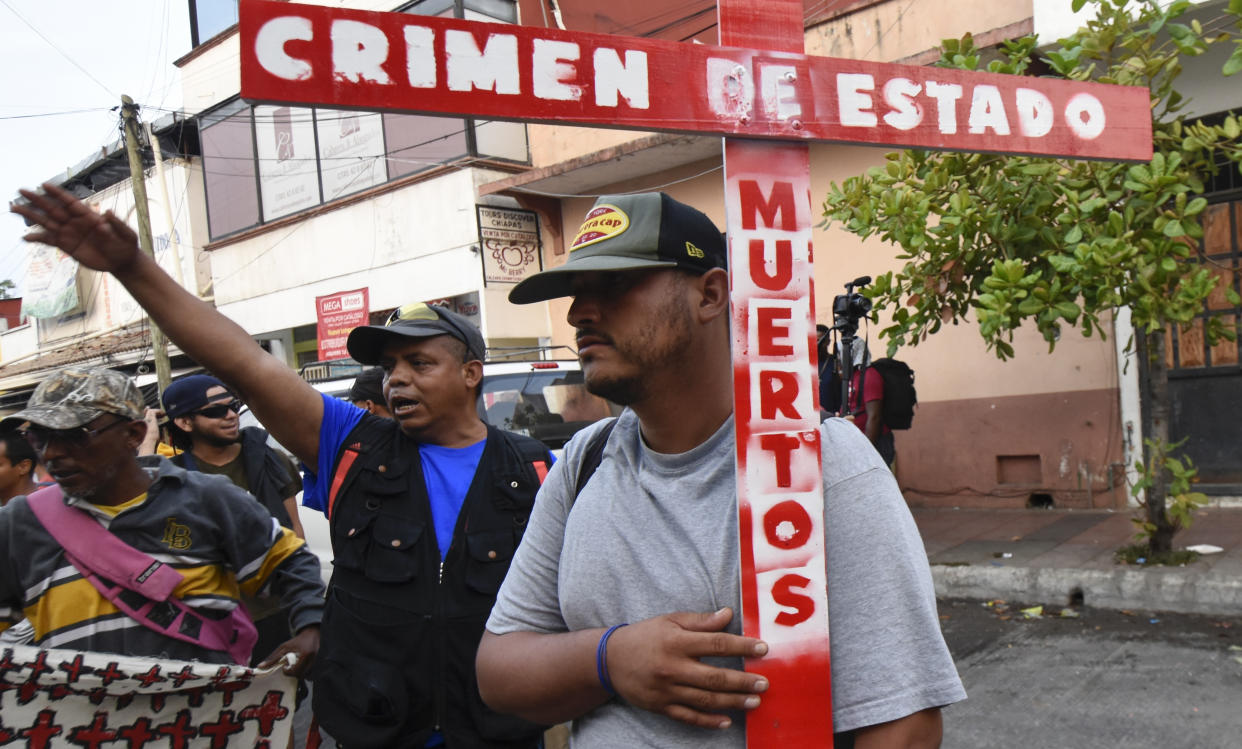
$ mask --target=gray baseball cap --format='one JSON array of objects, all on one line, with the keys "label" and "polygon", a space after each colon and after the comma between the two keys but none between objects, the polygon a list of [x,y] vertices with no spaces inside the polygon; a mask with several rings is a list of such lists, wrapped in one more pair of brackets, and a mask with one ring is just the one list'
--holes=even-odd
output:
[{"label": "gray baseball cap", "polygon": [[700,273],[727,266],[727,254],[723,235],[705,214],[660,192],[600,197],[586,216],[569,249],[569,256],[564,264],[527,277],[510,291],[508,300],[516,305],[572,295],[570,283],[574,273],[586,271],[616,271],[679,267]]},{"label": "gray baseball cap", "polygon": [[103,368],[88,369],[66,368],[52,375],[37,387],[24,409],[0,422],[0,427],[13,426],[28,422],[50,429],[71,429],[85,425],[104,413],[111,413],[132,420],[142,420],[145,412],[144,399],[132,378],[114,370]]}]

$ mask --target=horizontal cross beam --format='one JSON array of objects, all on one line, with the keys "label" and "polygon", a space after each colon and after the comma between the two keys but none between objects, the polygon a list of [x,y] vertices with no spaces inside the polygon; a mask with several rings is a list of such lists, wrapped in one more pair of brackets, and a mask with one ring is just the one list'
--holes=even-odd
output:
[{"label": "horizontal cross beam", "polygon": [[288,3],[248,2],[241,4],[242,97],[249,101],[364,110],[382,110],[738,137],[1134,161],[1151,159],[1149,92],[1145,88],[882,63],[479,22]]}]

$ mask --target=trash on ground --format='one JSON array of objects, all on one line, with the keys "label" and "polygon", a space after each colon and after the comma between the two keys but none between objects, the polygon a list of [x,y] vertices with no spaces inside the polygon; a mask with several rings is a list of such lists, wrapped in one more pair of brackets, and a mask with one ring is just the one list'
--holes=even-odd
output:
[{"label": "trash on ground", "polygon": [[1038,605],[1030,608],[1022,609],[1021,612],[1027,619],[1037,619],[1042,617],[1043,611],[1043,605]]},{"label": "trash on ground", "polygon": [[1073,609],[1065,608],[1060,611],[1060,616],[1064,618],[1078,618],[1081,616],[1078,612]]},{"label": "trash on ground", "polygon": [[1212,544],[1197,544],[1191,546],[1185,547],[1185,550],[1194,552],[1205,555],[1219,553],[1223,552],[1223,548]]}]

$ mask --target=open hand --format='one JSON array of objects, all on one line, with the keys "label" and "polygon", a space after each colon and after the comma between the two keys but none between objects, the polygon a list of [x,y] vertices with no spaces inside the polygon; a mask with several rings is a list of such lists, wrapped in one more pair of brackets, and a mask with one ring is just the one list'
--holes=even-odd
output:
[{"label": "open hand", "polygon": [[732,610],[724,608],[714,613],[679,612],[649,619],[617,630],[608,643],[608,667],[614,687],[618,694],[631,704],[685,723],[706,728],[727,728],[731,721],[722,711],[755,709],[760,701],[758,695],[767,689],[769,683],[762,676],[735,669],[706,665],[699,658],[724,656],[757,657],[767,653],[767,645],[759,640],[723,632],[732,617]]},{"label": "open hand", "polygon": [[123,272],[141,255],[135,232],[123,221],[110,212],[98,213],[80,201],[71,193],[53,184],[45,183],[40,193],[20,189],[20,194],[29,201],[28,205],[12,204],[9,209],[39,227],[25,236],[26,241],[46,244],[57,247],[86,267],[99,271],[114,273]]}]

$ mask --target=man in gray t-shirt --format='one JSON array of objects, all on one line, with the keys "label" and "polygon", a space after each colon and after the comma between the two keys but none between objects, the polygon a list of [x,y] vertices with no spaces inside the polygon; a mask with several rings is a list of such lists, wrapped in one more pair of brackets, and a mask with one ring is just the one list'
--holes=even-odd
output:
[{"label": "man in gray t-shirt", "polygon": [[[492,707],[544,723],[572,720],[575,747],[741,747],[745,744],[744,715],[762,700],[764,643],[741,636],[732,400],[723,240],[706,216],[659,193],[601,198],[574,241],[567,263],[516,285],[509,298],[519,304],[572,294],[569,322],[575,327],[588,390],[629,406],[609,435],[601,464],[578,497],[574,495],[582,461],[602,424],[577,436],[549,475],[486,628],[477,663],[481,694]],[[965,697],[939,628],[929,571],[921,541],[891,473],[857,428],[839,419],[821,426],[834,728],[851,734],[857,747],[936,746],[941,734],[939,707]],[[740,670],[743,656],[757,659],[753,673]]]}]

